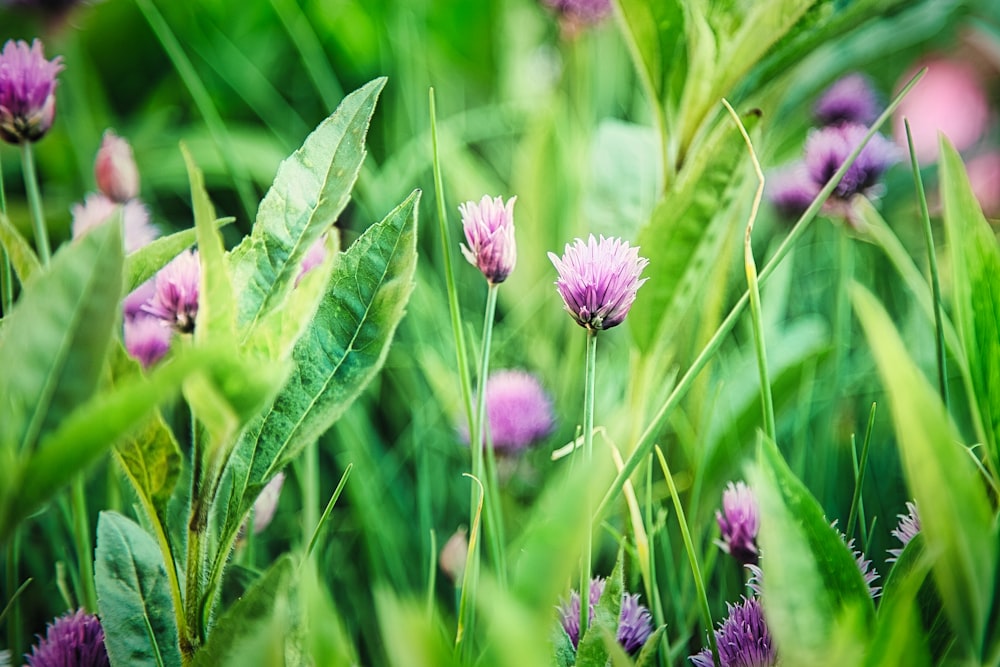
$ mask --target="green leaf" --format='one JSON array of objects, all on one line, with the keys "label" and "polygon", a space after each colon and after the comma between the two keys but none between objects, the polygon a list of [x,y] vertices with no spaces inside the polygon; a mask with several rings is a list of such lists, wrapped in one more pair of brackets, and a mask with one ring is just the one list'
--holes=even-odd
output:
[{"label": "green leaf", "polygon": [[181,664],[178,632],[162,556],[153,539],[133,521],[115,512],[102,511],[98,518],[95,574],[99,610],[105,634],[105,642],[112,665],[168,667]]},{"label": "green leaf", "polygon": [[336,220],[349,200],[350,193],[365,156],[364,140],[375,105],[387,79],[379,77],[347,96],[335,112],[314,131],[297,151],[280,165],[274,183],[261,203],[252,232],[231,254],[232,282],[241,287],[238,306],[238,322],[252,330],[261,316],[282,306],[292,289],[303,259],[311,246]]},{"label": "green leaf", "polygon": [[656,664],[656,660],[660,643],[666,631],[666,626],[662,625],[653,632],[642,647],[636,660],[636,667],[652,667]]},{"label": "green leaf", "polygon": [[30,277],[34,273],[41,267],[36,254],[31,246],[17,228],[13,226],[9,219],[4,213],[0,212],[0,243],[7,252],[11,265],[22,283],[26,282]]},{"label": "green leaf", "polygon": [[[616,639],[623,592],[623,550],[619,550],[619,554],[611,576],[607,578],[604,589],[594,610],[594,616],[584,635],[580,640],[577,655],[577,664],[581,667],[603,667],[608,660],[609,654],[605,641],[605,636],[610,636],[613,642]],[[581,590],[581,605],[585,594]]]},{"label": "green leaf", "polygon": [[416,191],[382,221],[371,226],[341,257],[311,326],[293,350],[294,367],[291,376],[274,401],[272,408],[242,434],[229,461],[232,489],[227,525],[231,531],[237,527],[264,485],[307,444],[325,432],[357,397],[380,369],[413,287],[413,276],[416,264],[416,218],[420,191]]},{"label": "green leaf", "polygon": [[[638,242],[644,257],[654,258],[656,277],[643,286],[630,313],[630,327],[637,344],[646,352],[658,341],[671,339],[665,332],[671,330],[703,292],[707,277],[717,269],[721,248],[736,229],[736,219],[725,213],[737,192],[742,191],[746,162],[745,145],[737,128],[727,118],[692,158],[670,191],[655,209],[649,222],[640,232]],[[748,130],[756,125],[759,114],[745,114],[742,119]]]},{"label": "green leaf", "polygon": [[928,643],[929,636],[933,640],[932,629],[939,625],[933,618],[922,624],[918,597],[930,593],[936,602],[928,612],[939,619],[943,614],[931,581],[928,577],[930,570],[930,559],[924,551],[922,535],[918,534],[905,547],[890,571],[884,586],[878,612],[878,620],[875,633],[865,660],[866,667],[893,667],[897,665],[931,665],[931,660]]},{"label": "green leaf", "polygon": [[[161,364],[148,377],[137,374],[108,391],[98,393],[63,420],[57,429],[43,440],[32,457],[12,477],[17,481],[0,489],[0,543],[4,542],[17,522],[34,511],[56,493],[84,468],[106,452],[117,440],[142,423],[158,405],[178,394],[182,383],[190,374],[206,372],[232,352],[219,349],[186,351]],[[162,483],[159,493],[165,493],[171,476],[170,471],[150,471],[151,479]]]},{"label": "green leaf", "polygon": [[[196,243],[196,230],[192,228],[176,232],[168,236],[157,239],[137,250],[127,255],[125,262],[125,293],[130,292],[151,278],[164,266],[179,254]],[[218,228],[234,222],[235,218],[227,217],[214,220],[213,224]]]},{"label": "green leaf", "polygon": [[827,665],[831,655],[836,654],[844,633],[857,627],[870,628],[874,621],[874,609],[869,590],[851,553],[839,533],[825,517],[819,504],[788,467],[777,448],[772,442],[762,439],[757,462],[749,471],[763,521],[758,536],[763,574],[763,604],[767,614],[768,623],[783,661],[791,665]]},{"label": "green leaf", "polygon": [[1000,388],[997,381],[1000,376],[1000,248],[993,230],[985,218],[970,184],[959,154],[942,134],[940,150],[941,191],[947,240],[951,251],[955,315],[968,363],[975,403],[978,408],[979,434],[983,437],[995,471],[1000,463]]},{"label": "green leaf", "polygon": [[44,436],[58,428],[63,420],[81,403],[90,398],[97,386],[118,317],[123,256],[120,224],[107,224],[96,228],[82,238],[65,246],[57,252],[48,270],[36,274],[24,284],[21,297],[9,315],[0,344],[0,368],[4,368],[4,400],[0,402],[0,448],[12,448],[21,452],[30,452]]},{"label": "green leaf", "polygon": [[997,541],[989,501],[978,471],[967,449],[963,446],[940,399],[908,354],[906,347],[885,311],[871,293],[856,285],[851,294],[854,306],[867,338],[887,392],[908,487],[916,500],[926,547],[935,558],[932,571],[947,615],[964,648],[971,655],[978,656],[981,649],[997,560]]},{"label": "green leaf", "polygon": [[558,667],[572,667],[575,663],[575,651],[570,637],[561,623],[555,623],[553,631],[553,640],[555,663]]},{"label": "green leaf", "polygon": [[218,665],[230,658],[236,649],[258,633],[263,623],[269,620],[274,612],[274,602],[279,592],[287,588],[293,569],[293,559],[286,555],[277,560],[218,620],[212,628],[206,643],[196,654],[193,663],[193,667]]}]

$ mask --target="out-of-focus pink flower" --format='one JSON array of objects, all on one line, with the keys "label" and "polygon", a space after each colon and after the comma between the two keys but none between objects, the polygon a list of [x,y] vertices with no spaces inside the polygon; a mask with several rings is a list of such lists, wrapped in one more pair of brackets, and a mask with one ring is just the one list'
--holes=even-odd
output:
[{"label": "out-of-focus pink flower", "polygon": [[814,108],[814,114],[821,125],[831,125],[845,122],[868,125],[878,116],[878,100],[869,80],[863,75],[856,73],[843,77],[830,86],[819,99]]},{"label": "out-of-focus pink flower", "polygon": [[894,117],[894,133],[898,144],[906,147],[906,137],[903,119],[909,120],[916,155],[920,164],[930,164],[938,159],[939,144],[938,133],[944,133],[959,152],[970,148],[984,135],[989,121],[989,110],[987,98],[976,72],[970,64],[941,57],[935,57],[919,64],[914,70],[904,75],[900,81],[908,81],[921,67],[927,67],[927,72],[902,101]]},{"label": "out-of-focus pink flower", "polygon": [[1000,151],[991,151],[971,158],[965,163],[970,183],[985,215],[992,218],[1000,216]]},{"label": "out-of-focus pink flower", "polygon": [[300,271],[296,279],[296,285],[311,270],[323,262],[327,258],[326,239],[326,233],[316,240],[307,252],[301,263]]},{"label": "out-of-focus pink flower", "polygon": [[440,552],[439,565],[444,573],[454,582],[459,583],[463,577],[469,548],[466,528],[460,527],[447,541]]},{"label": "out-of-focus pink flower", "polygon": [[270,524],[275,514],[286,474],[282,471],[273,477],[263,489],[254,504],[253,509],[253,528],[254,534],[259,534]]},{"label": "out-of-focus pink flower", "polygon": [[87,195],[83,203],[74,205],[71,210],[73,219],[72,226],[72,236],[77,239],[94,227],[108,220],[121,208],[123,220],[124,243],[126,252],[131,253],[159,237],[159,230],[150,223],[148,209],[139,201],[134,199],[122,204],[116,203],[102,193],[92,193]]},{"label": "out-of-focus pink flower", "polygon": [[200,285],[200,263],[197,251],[184,251],[158,272],[155,279],[155,292],[153,298],[141,308],[146,312],[161,319],[181,333],[193,333],[198,309]]},{"label": "out-of-focus pink flower", "polygon": [[109,199],[118,203],[124,203],[138,196],[139,190],[139,173],[134,158],[132,148],[126,140],[120,137],[112,130],[108,129],[104,133],[101,146],[95,160],[95,176],[98,188]]},{"label": "out-of-focus pink flower", "polygon": [[169,351],[173,330],[158,318],[147,314],[141,314],[135,317],[126,318],[124,324],[124,341],[125,347],[130,356],[140,361],[144,368],[148,368],[161,359]]}]

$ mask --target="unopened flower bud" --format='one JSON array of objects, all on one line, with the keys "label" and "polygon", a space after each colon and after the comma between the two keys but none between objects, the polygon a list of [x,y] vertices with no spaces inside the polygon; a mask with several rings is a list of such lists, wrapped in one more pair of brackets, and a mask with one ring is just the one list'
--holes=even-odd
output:
[{"label": "unopened flower bud", "polygon": [[138,196],[139,190],[139,174],[134,159],[132,148],[126,140],[120,137],[109,128],[105,133],[95,161],[95,175],[98,189],[111,200],[118,203],[124,203]]}]

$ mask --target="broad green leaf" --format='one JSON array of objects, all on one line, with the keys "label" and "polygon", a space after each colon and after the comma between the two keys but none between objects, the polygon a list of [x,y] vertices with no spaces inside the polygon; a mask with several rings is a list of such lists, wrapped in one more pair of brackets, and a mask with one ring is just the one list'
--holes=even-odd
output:
[{"label": "broad green leaf", "polygon": [[[179,254],[196,243],[196,230],[192,228],[176,232],[168,236],[157,239],[137,250],[127,255],[125,262],[125,292],[130,292],[152,278],[164,266]],[[232,223],[236,218],[228,217],[214,220],[214,226],[219,227]]]},{"label": "broad green leaf", "polygon": [[346,97],[336,111],[307,138],[302,147],[280,165],[274,183],[261,203],[252,232],[230,255],[233,283],[240,286],[237,323],[252,330],[260,317],[282,305],[293,288],[302,260],[311,246],[336,220],[349,200],[350,193],[365,156],[364,140],[375,105],[386,79],[379,77]]},{"label": "broad green leaf", "polygon": [[[147,376],[135,375],[109,390],[97,394],[65,418],[56,430],[43,439],[35,453],[14,476],[17,482],[0,489],[0,543],[4,542],[17,522],[34,511],[56,493],[84,468],[110,449],[114,443],[148,419],[155,407],[178,394],[182,383],[190,374],[207,372],[231,353],[225,350],[208,349],[186,351],[161,364]],[[150,471],[151,479],[163,484],[160,492],[165,493],[171,475],[170,471]]]},{"label": "broad green leaf", "polygon": [[[659,340],[669,339],[665,332],[674,327],[703,290],[707,276],[716,270],[722,246],[736,228],[736,220],[725,212],[731,205],[734,195],[742,190],[747,158],[745,145],[735,125],[727,118],[685,168],[671,190],[657,206],[649,222],[639,234],[638,241],[642,255],[655,261],[656,278],[643,286],[630,313],[629,320],[634,339],[642,349],[647,351]],[[749,130],[757,123],[757,114],[748,114],[741,118]]]},{"label": "broad green leaf", "polygon": [[145,498],[155,510],[160,521],[165,525],[167,504],[171,497],[179,476],[182,463],[182,455],[177,441],[158,410],[154,410],[153,414],[135,431],[118,441],[114,449],[115,456],[138,494]]},{"label": "broad green leaf", "polygon": [[572,641],[561,623],[557,622],[552,625],[554,625],[552,641],[554,652],[555,664],[559,667],[572,667],[575,663],[575,650],[572,644]]},{"label": "broad green leaf", "polygon": [[749,470],[762,518],[758,538],[762,555],[760,563],[763,571],[763,601],[768,623],[783,661],[791,665],[824,665],[838,650],[845,632],[856,634],[857,626],[871,628],[874,621],[874,609],[870,593],[852,554],[837,531],[825,517],[819,504],[792,472],[773,443],[764,439],[760,445],[757,464]]},{"label": "broad green leaf", "polygon": [[371,226],[340,258],[312,324],[294,348],[292,376],[278,394],[270,410],[251,424],[241,436],[229,461],[233,495],[230,501],[227,522],[230,531],[237,527],[264,485],[307,444],[325,432],[356,398],[380,369],[413,287],[412,279],[416,263],[416,219],[420,191],[416,191],[382,221]]},{"label": "broad green leaf", "polygon": [[178,630],[163,557],[152,537],[131,520],[115,512],[103,511],[98,518],[95,575],[99,610],[105,634],[105,644],[113,666],[148,666],[167,667],[181,664]]},{"label": "broad green leaf", "polygon": [[26,282],[40,267],[39,261],[33,249],[17,228],[13,226],[9,219],[4,213],[0,212],[0,243],[7,252],[12,267],[22,283]]},{"label": "broad green leaf", "polygon": [[994,231],[986,219],[971,187],[959,154],[942,134],[940,142],[941,191],[947,240],[951,251],[955,315],[968,363],[980,424],[980,437],[984,438],[994,465],[1000,463],[1000,385],[997,381],[1000,376],[1000,248]]},{"label": "broad green leaf", "polygon": [[660,626],[652,633],[643,646],[638,655],[636,661],[636,667],[652,667],[656,664],[656,660],[660,643],[666,631],[666,626]]},{"label": "broad green leaf", "polygon": [[293,569],[293,559],[286,555],[277,560],[218,620],[212,628],[207,641],[195,655],[193,667],[213,666],[222,664],[231,657],[237,647],[244,644],[258,633],[262,625],[271,618],[274,612],[274,602],[279,592],[287,588]]},{"label": "broad green leaf", "polygon": [[[584,635],[580,640],[577,655],[577,664],[581,667],[603,667],[610,657],[605,638],[609,635],[613,643],[616,639],[623,592],[623,553],[621,549],[611,576],[607,578],[604,589],[594,610],[594,617]],[[584,594],[581,590],[581,607],[583,607]]]},{"label": "broad green leaf", "polygon": [[[866,667],[893,667],[897,665],[931,665],[931,657],[928,639],[934,642],[934,634],[943,616],[939,599],[933,589],[933,581],[929,578],[931,561],[924,551],[922,535],[918,534],[905,547],[886,578],[879,607],[876,629],[865,663]],[[919,604],[921,597],[932,596],[934,604],[929,609]]]},{"label": "broad green leaf", "polygon": [[4,369],[4,398],[0,403],[0,448],[13,448],[21,452],[31,452],[43,437],[55,430],[78,405],[89,399],[97,386],[118,317],[123,256],[120,224],[111,223],[96,228],[79,240],[60,248],[47,271],[37,273],[24,284],[22,295],[8,317],[0,344],[0,368]]},{"label": "broad green leaf", "polygon": [[928,381],[914,363],[888,315],[872,294],[856,285],[851,294],[854,306],[867,338],[888,396],[907,484],[919,507],[922,534],[928,551],[934,558],[932,571],[947,615],[965,650],[978,657],[981,648],[993,585],[998,548],[989,501],[978,471],[957,433],[942,403]]},{"label": "broad green leaf", "polygon": [[188,171],[201,271],[198,299],[198,316],[194,336],[197,343],[213,340],[235,343],[236,321],[236,299],[232,283],[225,262],[225,251],[221,235],[213,224],[215,212],[206,190],[202,173],[195,163],[183,142],[180,147]]}]

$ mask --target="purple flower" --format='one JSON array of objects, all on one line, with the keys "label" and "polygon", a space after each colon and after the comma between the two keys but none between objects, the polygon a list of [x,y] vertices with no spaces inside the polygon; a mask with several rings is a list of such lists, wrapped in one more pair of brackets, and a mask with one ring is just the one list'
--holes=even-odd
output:
[{"label": "purple flower", "polygon": [[144,311],[163,320],[179,332],[189,333],[194,330],[198,307],[200,275],[200,263],[197,251],[184,251],[158,272],[155,279],[155,293],[152,299],[142,307]]},{"label": "purple flower", "polygon": [[124,324],[124,344],[129,355],[139,360],[144,368],[148,368],[161,359],[169,350],[173,332],[160,318],[144,313],[132,318],[126,318]]},{"label": "purple flower", "polygon": [[869,80],[865,76],[856,73],[841,78],[829,87],[818,100],[814,108],[814,115],[821,125],[833,125],[841,123],[868,125],[878,116],[879,108],[878,100]]},{"label": "purple flower", "polygon": [[[756,598],[743,598],[742,602],[732,605],[727,603],[728,615],[715,632],[721,667],[773,667],[777,661],[774,644],[764,617],[762,607]],[[711,650],[706,648],[689,658],[696,667],[714,667]]]},{"label": "purple flower", "polygon": [[580,326],[593,330],[609,329],[623,322],[636,298],[637,289],[648,279],[639,277],[649,260],[638,256],[638,247],[630,247],[628,243],[616,238],[606,238],[602,235],[597,241],[591,233],[587,242],[577,238],[572,245],[567,244],[562,259],[551,252],[547,254],[557,270],[559,277],[555,284],[564,302],[565,308]]},{"label": "purple flower", "polygon": [[872,565],[871,560],[867,559],[863,551],[855,549],[855,540],[852,539],[846,543],[848,548],[852,552],[859,570],[869,590],[870,596],[873,598],[879,597],[881,591],[881,587],[872,585],[880,576],[876,569]]},{"label": "purple flower", "polygon": [[516,201],[516,196],[510,198],[505,205],[501,197],[492,198],[484,196],[477,205],[473,200],[458,206],[462,216],[463,228],[467,244],[461,244],[461,250],[466,259],[483,273],[490,284],[497,284],[505,281],[516,264],[516,245],[514,232],[513,207]]},{"label": "purple flower", "polygon": [[77,239],[88,231],[111,218],[120,208],[122,212],[125,251],[130,253],[143,247],[160,236],[158,229],[150,223],[148,209],[138,200],[133,199],[123,204],[117,203],[103,194],[93,193],[87,195],[83,203],[73,205],[71,210],[73,219],[72,226],[72,236]]},{"label": "purple flower", "polygon": [[296,285],[311,270],[322,263],[327,258],[326,239],[326,233],[316,240],[307,252],[301,263],[300,271],[296,279]]},{"label": "purple flower", "polygon": [[907,500],[906,505],[908,511],[907,514],[901,514],[897,515],[899,519],[897,526],[890,533],[902,543],[900,548],[888,550],[892,557],[888,559],[888,562],[894,562],[898,559],[906,545],[920,532],[921,528],[920,520],[916,504]]},{"label": "purple flower", "polygon": [[767,182],[767,195],[782,217],[793,220],[802,215],[808,208],[819,193],[822,184],[817,184],[810,176],[804,164],[800,162],[772,174]]},{"label": "purple flower", "polygon": [[0,56],[0,138],[12,144],[37,141],[45,135],[52,125],[55,114],[55,98],[56,76],[63,68],[60,56],[48,62],[44,56],[42,43],[35,38],[30,48],[25,41],[7,40]]},{"label": "purple flower", "polygon": [[[642,647],[653,632],[651,615],[647,608],[639,603],[637,594],[623,592],[618,628],[616,636],[618,642],[626,652],[633,653]],[[581,612],[580,603],[580,594],[574,590],[571,594],[568,602],[564,601],[559,605],[560,621],[563,628],[569,637],[573,647],[577,648],[579,641],[579,624]],[[589,619],[594,620],[594,608],[598,603],[604,590],[606,579],[596,576],[591,582],[589,594]]]},{"label": "purple flower", "polygon": [[[551,433],[554,425],[552,401],[536,376],[526,371],[512,369],[497,371],[490,376],[486,384],[486,414],[491,441],[495,452],[508,454],[517,453]],[[465,441],[469,440],[468,427],[463,425],[462,436]]]},{"label": "purple flower", "polygon": [[147,314],[143,307],[156,295],[155,278],[151,278],[140,285],[126,296],[123,301],[123,310],[126,319],[149,315]]},{"label": "purple flower", "polygon": [[101,146],[95,160],[95,176],[98,188],[109,199],[118,203],[124,203],[138,196],[139,190],[139,173],[134,158],[132,148],[126,140],[120,137],[112,130],[108,129],[104,133]]},{"label": "purple flower", "polygon": [[[807,139],[805,149],[805,166],[812,180],[819,185],[825,185],[857,146],[861,144],[868,129],[861,125],[845,123],[812,131]],[[882,175],[889,167],[900,159],[899,150],[892,142],[880,134],[875,134],[848,169],[834,191],[834,196],[845,201],[850,200],[856,194],[873,195]]]},{"label": "purple flower", "polygon": [[105,667],[109,665],[109,659],[104,643],[104,632],[97,617],[79,610],[74,613],[67,613],[48,625],[45,638],[38,636],[38,643],[32,647],[31,655],[26,655],[27,667]]},{"label": "purple flower", "polygon": [[722,549],[731,555],[742,565],[755,564],[758,559],[758,549],[756,540],[759,524],[759,512],[756,500],[751,490],[743,481],[735,483],[730,482],[723,494],[723,509],[716,512],[716,518],[721,532],[722,540],[717,543]]}]

